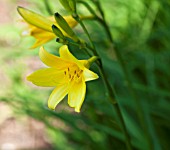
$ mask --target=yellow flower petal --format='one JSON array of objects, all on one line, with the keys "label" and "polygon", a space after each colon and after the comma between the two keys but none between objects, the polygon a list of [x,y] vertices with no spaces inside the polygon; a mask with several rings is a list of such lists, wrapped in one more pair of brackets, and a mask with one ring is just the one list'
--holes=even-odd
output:
[{"label": "yellow flower petal", "polygon": [[72,55],[68,49],[68,46],[66,45],[64,45],[60,47],[59,51],[60,57],[64,59],[65,60],[67,60],[76,64],[77,64],[80,69],[83,69],[84,67],[82,63]]},{"label": "yellow flower petal", "polygon": [[50,37],[55,38],[56,37],[55,34],[52,33],[41,29],[36,27],[32,28],[30,30],[30,35],[35,37],[37,39],[50,38],[48,37],[52,38]]},{"label": "yellow flower petal", "polygon": [[65,81],[63,77],[64,73],[63,71],[58,71],[57,69],[53,68],[48,68],[44,69],[41,69],[36,71],[27,77],[27,80],[30,81],[34,84],[38,86],[40,86],[51,87],[56,86],[60,84],[63,84]]},{"label": "yellow flower petal", "polygon": [[30,24],[38,27],[39,28],[40,28],[47,31],[52,32],[52,28],[51,27],[54,23],[50,20],[45,17],[42,16],[34,12],[22,7],[18,7],[17,9],[19,13],[24,19],[26,21]]},{"label": "yellow flower petal", "polygon": [[86,68],[83,70],[83,76],[84,74],[85,81],[95,80],[95,79],[99,78],[97,74],[93,72]]},{"label": "yellow flower petal", "polygon": [[44,39],[40,40],[42,39],[37,39],[35,43],[29,48],[32,49],[33,49],[38,47],[50,41],[52,39]]},{"label": "yellow flower petal", "polygon": [[[47,32],[46,35],[46,37],[44,37],[45,33],[40,34],[42,33],[36,34],[36,42],[31,46],[31,50],[32,49],[36,48],[48,42],[53,39],[54,39],[54,35],[51,33],[52,34],[47,34],[51,32]],[[34,34],[33,36],[35,37]]]},{"label": "yellow flower petal", "polygon": [[67,95],[68,91],[68,85],[66,84],[62,84],[64,85],[60,85],[55,88],[51,94],[48,100],[48,107],[51,109],[55,109],[55,108],[60,101],[64,99],[63,98]]},{"label": "yellow flower petal", "polygon": [[48,66],[53,67],[59,69],[63,69],[67,68],[68,65],[69,67],[70,63],[68,61],[64,60],[61,58],[57,56],[53,55],[49,53],[42,47],[41,46],[39,53],[40,59]]},{"label": "yellow flower petal", "polygon": [[73,28],[78,24],[76,20],[71,16],[63,16],[63,17],[71,28]]},{"label": "yellow flower petal", "polygon": [[68,104],[72,107],[74,107],[76,112],[80,112],[80,110],[84,100],[86,91],[86,83],[84,82],[88,81],[93,80],[98,78],[98,75],[86,68],[87,67],[89,66],[88,61],[90,60],[79,60],[74,57],[69,51],[67,46],[62,46],[62,48],[60,48],[60,53],[61,57],[56,56],[49,53],[42,47],[41,48],[39,54],[41,59],[46,65],[51,67],[52,68],[42,69],[37,71],[30,75],[27,79],[33,83],[39,86],[56,86],[49,98],[48,103],[48,107],[52,109],[55,109],[56,105],[68,94]]},{"label": "yellow flower petal", "polygon": [[26,31],[30,34],[29,35],[33,36],[36,40],[36,41],[32,47],[30,48],[33,49],[42,45],[45,43],[46,43],[51,40],[55,38],[56,37],[54,33],[43,30],[32,25],[29,25],[29,29],[30,27],[29,31]]},{"label": "yellow flower petal", "polygon": [[[72,38],[62,29],[56,21],[54,17],[55,16],[48,17],[44,17],[39,14],[36,13],[32,11],[22,7],[17,7],[19,14],[23,17],[24,21],[28,23],[28,27],[29,29],[28,31],[29,35],[33,36],[37,39],[36,43],[30,48],[35,48],[51,40],[56,37],[52,30],[52,26],[53,24],[59,28],[64,35],[70,38]],[[64,16],[64,18],[70,27],[73,28],[78,24],[76,20],[71,16]],[[44,31],[44,35],[43,33]]]},{"label": "yellow flower petal", "polygon": [[68,97],[68,103],[70,107],[74,107],[76,112],[80,112],[80,109],[83,103],[85,97],[86,89],[86,85],[84,80],[81,81],[77,83],[75,82],[71,87],[69,90]]},{"label": "yellow flower petal", "polygon": [[89,68],[90,66],[89,61],[87,60],[78,60],[84,67]]}]

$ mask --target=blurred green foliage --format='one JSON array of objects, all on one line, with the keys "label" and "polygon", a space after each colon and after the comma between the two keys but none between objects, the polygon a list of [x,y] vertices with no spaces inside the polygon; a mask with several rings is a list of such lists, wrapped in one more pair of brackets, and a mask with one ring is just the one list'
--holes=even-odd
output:
[{"label": "blurred green foliage", "polygon": [[[141,105],[144,119],[144,129],[138,114],[138,107],[134,101],[126,80],[126,76],[114,53],[111,49],[109,41],[105,32],[101,25],[95,21],[84,21],[90,33],[104,64],[105,71],[110,82],[115,90],[118,103],[119,102],[132,144],[134,149],[149,150],[170,150],[170,145],[169,141],[170,137],[170,67],[170,2],[166,0],[102,0],[101,5],[104,11],[106,19],[112,32],[114,39],[114,44],[116,49],[121,52],[122,57],[131,79],[136,98]],[[122,150],[126,149],[125,144],[125,138],[121,130],[119,119],[107,98],[104,85],[101,78],[99,80],[87,83],[87,92],[86,99],[82,108],[82,112],[78,114],[69,110],[65,99],[56,109],[56,111],[52,111],[47,108],[46,102],[52,89],[38,88],[29,84],[25,79],[26,75],[30,72],[39,68],[29,67],[32,60],[34,65],[41,66],[38,57],[38,53],[37,49],[33,51],[26,50],[33,44],[33,39],[29,38],[19,39],[19,32],[22,30],[16,26],[8,26],[1,26],[0,30],[1,48],[0,63],[1,61],[1,69],[8,81],[3,83],[8,86],[3,85],[4,92],[0,95],[0,101],[8,103],[17,115],[28,115],[44,123],[47,128],[48,137],[51,141],[54,149],[79,150],[83,150],[87,149],[92,150],[97,150],[111,149]],[[42,14],[48,15],[48,9],[43,1],[30,0],[29,9],[42,11]],[[49,6],[53,12],[61,11],[65,13],[58,1],[49,1]],[[72,53],[80,58],[88,58],[84,52],[75,47],[71,47]],[[55,49],[60,46],[55,40],[45,45],[50,49]],[[79,3],[78,8],[80,14],[89,14],[89,12]],[[85,37],[79,25],[75,30],[77,34],[83,38]],[[86,0],[92,8],[96,9],[91,0]],[[91,69],[98,72],[97,68],[94,64]],[[10,35],[4,39],[3,35],[8,33]],[[59,122],[58,126],[54,125]]]}]

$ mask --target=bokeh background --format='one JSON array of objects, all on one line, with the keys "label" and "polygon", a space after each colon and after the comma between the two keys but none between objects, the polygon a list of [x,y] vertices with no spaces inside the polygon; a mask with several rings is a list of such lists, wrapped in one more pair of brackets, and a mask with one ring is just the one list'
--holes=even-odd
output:
[{"label": "bokeh background", "polygon": [[[104,85],[101,78],[99,80],[87,83],[87,95],[81,113],[77,114],[72,109],[68,107],[67,100],[63,100],[54,112],[47,108],[47,100],[52,88],[47,88],[37,87],[26,81],[26,76],[32,72],[44,66],[38,57],[38,48],[33,50],[28,50],[35,41],[35,38],[22,36],[22,32],[25,28],[16,9],[18,5],[22,6],[46,16],[50,15],[46,0],[0,0],[0,81],[1,85],[0,92],[0,150],[34,149],[81,150],[104,150],[106,149],[125,150],[125,139],[121,129],[118,117],[107,98]],[[126,76],[118,62],[114,52],[112,50],[108,38],[100,24],[95,21],[87,20],[85,23],[101,57],[104,64],[104,68],[110,83],[114,88],[117,96],[117,100],[120,104],[131,141],[134,149],[151,150],[170,150],[170,144],[170,64],[170,1],[166,0],[101,0],[101,4],[107,21],[113,36],[115,48],[121,52],[125,65],[130,75],[136,98],[141,106],[144,118],[145,131],[138,116],[138,108],[130,91],[127,85]],[[64,15],[68,14],[59,3],[59,0],[48,0],[52,13],[59,12]],[[58,55],[58,47],[62,46],[54,40],[45,45],[45,48]],[[80,58],[88,58],[84,52],[75,47],[71,47],[72,53]],[[89,13],[83,5],[79,4],[78,9],[80,14],[89,15]],[[80,26],[76,26],[75,31],[82,38],[87,39]],[[84,0],[95,9],[97,9],[90,0]],[[97,67],[93,65],[92,70],[98,73]]]}]

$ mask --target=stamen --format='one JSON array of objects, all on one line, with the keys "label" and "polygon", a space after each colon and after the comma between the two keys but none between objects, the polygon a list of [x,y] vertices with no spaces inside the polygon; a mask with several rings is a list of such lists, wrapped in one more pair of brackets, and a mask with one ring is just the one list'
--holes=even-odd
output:
[{"label": "stamen", "polygon": [[74,78],[74,74],[71,79],[71,82]]},{"label": "stamen", "polygon": [[69,68],[68,66],[68,73],[70,69]]},{"label": "stamen", "polygon": [[66,75],[66,71],[64,71],[65,76]]},{"label": "stamen", "polygon": [[75,69],[74,74],[76,74],[76,70]]},{"label": "stamen", "polygon": [[71,74],[69,74],[69,78],[71,78]]}]

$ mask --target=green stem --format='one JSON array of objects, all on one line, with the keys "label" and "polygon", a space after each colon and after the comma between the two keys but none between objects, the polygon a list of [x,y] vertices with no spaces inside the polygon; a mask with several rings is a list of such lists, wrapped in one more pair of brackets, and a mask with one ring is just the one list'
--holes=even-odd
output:
[{"label": "green stem", "polygon": [[72,17],[75,18],[75,19],[81,26],[88,37],[89,40],[92,46],[92,49],[91,50],[93,51],[94,55],[99,56],[95,48],[95,46],[86,28],[84,24],[78,15],[76,14],[77,15]]},{"label": "green stem", "polygon": [[123,115],[121,111],[121,109],[118,103],[118,102],[115,101],[116,95],[115,93],[114,95],[112,91],[114,91],[110,85],[107,79],[107,77],[103,68],[102,64],[101,62],[99,66],[98,64],[98,66],[100,73],[102,76],[103,81],[108,92],[107,94],[111,103],[112,103],[112,105],[116,111],[117,115],[118,114],[122,127],[122,129],[126,139],[125,142],[126,140],[126,144],[127,150],[132,150],[132,146],[130,142],[130,137],[127,131],[127,130],[124,120]]},{"label": "green stem", "polygon": [[105,20],[101,19],[102,18],[97,17],[97,19],[99,22],[100,23],[101,23],[105,30],[106,34],[107,34],[109,39],[111,43],[113,43],[113,39],[111,33],[109,29],[109,27]]},{"label": "green stem", "polygon": [[84,5],[89,11],[89,12],[95,16],[97,16],[95,12],[91,7],[89,4],[82,0],[78,0],[77,3],[80,3]]},{"label": "green stem", "polygon": [[[103,11],[99,3],[99,0],[97,3],[98,8],[102,15],[103,19],[99,19],[98,17],[99,22],[103,25],[108,36],[111,43],[112,48],[114,52],[115,52],[119,62],[125,75],[126,81],[127,79],[127,84],[132,96],[133,96],[133,98],[137,107],[136,106],[137,111],[136,111],[139,118],[140,123],[146,134],[147,132],[147,127],[145,123],[146,122],[143,114],[143,109],[142,109],[140,101],[138,100],[136,92],[134,90],[130,76],[125,64],[122,56],[119,50],[115,49],[113,43],[113,39],[111,34],[110,29],[109,29],[105,19]],[[147,134],[147,138],[150,144],[150,146],[152,145],[148,134]]]},{"label": "green stem", "polygon": [[49,2],[48,0],[44,0],[44,4],[46,8],[46,9],[50,15],[53,15],[54,14],[50,7]]},{"label": "green stem", "polygon": [[96,18],[96,17],[92,15],[90,16],[80,16],[80,19],[83,20],[95,20]]},{"label": "green stem", "polygon": [[96,5],[97,3],[98,8],[99,6],[100,8],[99,10],[102,15],[103,19],[101,19],[91,7],[89,4],[84,1],[80,0],[76,2],[83,4],[87,9],[88,9],[90,13],[94,15],[92,18],[94,21],[94,19],[98,21],[100,21],[98,22],[102,24],[103,27],[104,25],[104,28],[108,36],[109,39],[111,39],[109,40],[113,42],[112,37],[112,36],[109,30],[109,26],[107,25],[106,21],[102,21],[106,19],[103,18],[105,18],[103,12],[102,13],[102,8],[101,8],[100,3],[95,2],[93,1]]},{"label": "green stem", "polygon": [[[128,150],[132,150],[132,147],[130,142],[130,138],[127,131],[126,126],[124,121],[123,116],[121,112],[120,108],[118,104],[115,105],[116,101],[114,100],[115,96],[115,93],[114,95],[113,90],[110,85],[105,74],[102,64],[101,60],[96,62],[98,63],[97,64],[99,68],[100,72],[102,76],[103,82],[104,82],[108,92],[109,99],[114,107],[116,111],[119,116],[122,126],[123,130],[126,140],[126,146]],[[99,56],[95,48],[95,46],[86,28],[81,20],[77,14],[76,13],[74,17],[74,14],[73,16],[82,27],[84,31],[87,35],[92,46],[92,49],[91,50],[93,51],[94,55],[98,56],[99,58]]]},{"label": "green stem", "polygon": [[97,7],[103,19],[105,20],[105,17],[102,9],[99,1],[97,0],[92,0],[92,1]]}]

